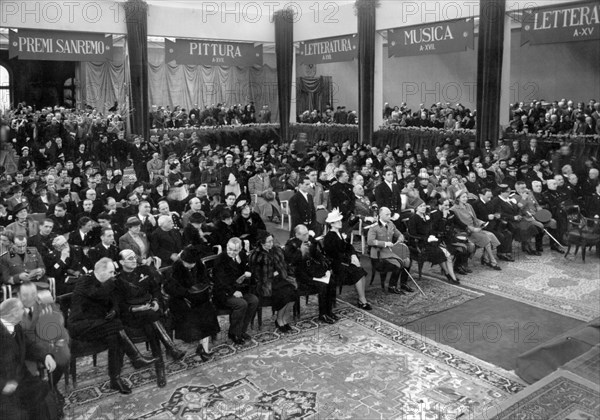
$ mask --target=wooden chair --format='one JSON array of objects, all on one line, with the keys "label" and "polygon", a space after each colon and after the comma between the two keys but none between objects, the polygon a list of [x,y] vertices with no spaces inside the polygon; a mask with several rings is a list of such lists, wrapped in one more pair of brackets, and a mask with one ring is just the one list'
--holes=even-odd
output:
[{"label": "wooden chair", "polygon": [[356,236],[359,236],[361,243],[361,253],[365,255],[366,243],[366,231],[363,230],[363,219],[360,219],[356,230],[353,230],[351,234],[351,244],[354,245],[354,240]]},{"label": "wooden chair", "polygon": [[[377,258],[370,258],[372,270],[371,271],[371,276],[370,285],[372,285],[374,281],[376,273],[379,273],[380,279],[381,288],[385,291],[385,284],[387,277],[388,273],[393,271],[386,269],[379,264],[381,250],[378,248],[377,254]],[[369,248],[369,256],[370,254],[370,247]]]},{"label": "wooden chair", "polygon": [[581,246],[582,254],[582,260],[585,264],[586,248],[596,246],[598,252],[600,252],[600,219],[594,218],[589,218],[582,215],[577,207],[570,215],[568,219],[569,224],[567,234],[567,250],[564,255],[565,259],[570,252],[572,246],[575,246],[574,256],[576,256],[579,249]]},{"label": "wooden chair", "polygon": [[2,300],[5,300],[13,297],[12,286],[8,284],[2,284]]},{"label": "wooden chair", "polygon": [[288,220],[288,231],[291,231],[291,214],[289,208],[289,199],[294,195],[295,191],[291,190],[286,190],[279,193],[279,199],[281,207],[282,212],[281,217],[281,230],[284,226],[285,217],[287,216]]}]

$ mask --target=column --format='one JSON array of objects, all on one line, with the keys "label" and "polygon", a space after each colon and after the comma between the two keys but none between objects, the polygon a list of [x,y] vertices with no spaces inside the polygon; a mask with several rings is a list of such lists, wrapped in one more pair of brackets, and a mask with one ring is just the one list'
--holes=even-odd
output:
[{"label": "column", "polygon": [[374,79],[373,102],[374,109],[373,120],[373,132],[377,131],[383,123],[383,72],[384,56],[383,52],[384,48],[384,38],[381,32],[377,32],[375,36],[375,50],[374,73]]},{"label": "column", "polygon": [[500,106],[500,118],[499,122],[502,132],[508,127],[510,120],[509,106],[512,100],[517,98],[511,98],[511,44],[512,40],[511,31],[511,25],[512,19],[509,14],[505,14],[504,21],[504,33],[503,38],[504,44],[503,48],[502,69],[501,91]]},{"label": "column", "polygon": [[290,108],[289,123],[296,123],[297,113],[297,108],[296,104],[297,96],[297,66],[296,55],[298,46],[294,44],[294,49],[292,61],[292,76],[291,80],[292,86],[290,104]]}]

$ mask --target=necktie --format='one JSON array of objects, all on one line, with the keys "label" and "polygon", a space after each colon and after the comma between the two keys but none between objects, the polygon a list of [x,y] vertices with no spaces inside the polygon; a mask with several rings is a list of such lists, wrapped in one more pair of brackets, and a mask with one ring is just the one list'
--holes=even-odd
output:
[{"label": "necktie", "polygon": [[32,310],[32,308],[27,308],[28,312],[28,316],[29,320],[32,320],[33,315]]}]

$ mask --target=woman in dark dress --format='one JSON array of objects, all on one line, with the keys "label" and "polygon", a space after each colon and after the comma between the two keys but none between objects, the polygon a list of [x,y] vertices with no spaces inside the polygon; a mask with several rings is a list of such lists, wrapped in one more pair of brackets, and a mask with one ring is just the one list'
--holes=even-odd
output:
[{"label": "woman in dark dress", "polygon": [[427,207],[424,201],[419,198],[415,203],[415,214],[409,219],[408,226],[409,240],[411,240],[415,246],[419,247],[421,251],[421,256],[425,261],[429,261],[434,265],[439,264],[442,268],[447,278],[451,283],[456,284],[460,283],[454,272],[452,254],[446,249],[440,246],[439,239],[434,235],[433,224],[430,216],[426,214]]},{"label": "woman in dark dress", "polygon": [[250,244],[250,248],[255,249],[257,242],[257,235],[259,230],[266,230],[266,226],[258,213],[253,212],[249,204],[246,200],[241,200],[236,205],[236,214],[233,223],[233,229],[235,236],[243,240],[248,240]]},{"label": "woman in dark dress", "polygon": [[[366,277],[367,273],[361,266],[356,250],[347,240],[341,232],[343,215],[337,209],[333,209],[329,214],[325,222],[330,226],[329,232],[325,235],[324,242],[324,251],[326,256],[330,259],[333,273],[333,279],[338,286],[343,285],[354,285],[358,295],[358,301],[365,305],[369,305],[365,295]],[[327,316],[335,321],[340,319],[331,310]]]},{"label": "woman in dark dress", "polygon": [[169,305],[174,317],[176,337],[188,343],[200,340],[195,352],[205,361],[210,360],[209,345],[209,339],[220,331],[216,310],[210,300],[211,291],[207,276],[201,264],[197,263],[198,259],[197,251],[192,247],[186,247],[183,251],[179,260],[174,263],[164,288],[170,297]]},{"label": "woman in dark dress", "polygon": [[257,247],[250,256],[249,260],[252,276],[257,285],[257,294],[262,301],[266,298],[270,298],[272,309],[277,312],[276,326],[279,332],[285,333],[293,329],[289,325],[289,320],[292,314],[294,304],[297,297],[296,286],[288,280],[287,267],[283,251],[280,246],[274,246],[274,239],[273,235],[263,230],[258,232],[257,241]]}]

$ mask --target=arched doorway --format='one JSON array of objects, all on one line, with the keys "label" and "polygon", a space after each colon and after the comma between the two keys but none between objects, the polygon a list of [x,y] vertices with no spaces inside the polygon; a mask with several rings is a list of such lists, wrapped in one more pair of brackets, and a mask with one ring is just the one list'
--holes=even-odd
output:
[{"label": "arched doorway", "polygon": [[1,65],[0,66],[0,111],[4,112],[12,108],[11,95],[11,84],[10,75],[7,68]]}]

